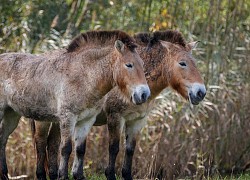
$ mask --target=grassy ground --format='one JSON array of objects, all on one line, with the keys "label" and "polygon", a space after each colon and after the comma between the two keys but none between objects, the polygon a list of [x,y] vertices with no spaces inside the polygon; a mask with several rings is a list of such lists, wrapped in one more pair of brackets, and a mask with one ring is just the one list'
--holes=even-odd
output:
[{"label": "grassy ground", "polygon": [[242,175],[234,176],[230,176],[222,177],[220,176],[212,178],[209,178],[209,180],[250,180],[250,174],[240,174]]},{"label": "grassy ground", "polygon": [[[106,180],[105,174],[88,174],[87,172],[86,176],[88,180]],[[121,180],[121,178],[119,177],[117,177],[117,180]],[[70,180],[73,180],[73,177],[70,177]]]},{"label": "grassy ground", "polygon": [[[240,174],[242,175],[238,175],[234,176],[235,175],[229,176],[223,176],[225,177],[219,176],[208,178],[206,179],[208,180],[250,180],[250,174]],[[106,178],[104,174],[91,174],[93,175],[88,174],[87,177],[88,180],[106,180]],[[117,180],[121,180],[123,178],[117,177]],[[182,180],[189,180],[189,178],[184,178],[186,179],[179,179]],[[205,179],[207,178],[203,178]]]}]

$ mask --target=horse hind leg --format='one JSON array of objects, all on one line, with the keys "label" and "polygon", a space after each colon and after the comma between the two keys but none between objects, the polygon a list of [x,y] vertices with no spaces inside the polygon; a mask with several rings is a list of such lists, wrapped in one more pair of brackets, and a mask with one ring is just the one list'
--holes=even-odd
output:
[{"label": "horse hind leg", "polygon": [[8,172],[6,160],[6,146],[8,139],[9,135],[14,131],[18,124],[20,117],[17,113],[16,113],[9,107],[0,112],[0,178],[1,180],[5,180],[8,179]]},{"label": "horse hind leg", "polygon": [[36,152],[37,160],[36,175],[38,180],[46,180],[46,172],[45,168],[46,156],[46,151],[48,132],[49,132],[50,124],[49,122],[41,122],[32,120],[34,124],[35,122],[35,129],[33,133],[34,143]]},{"label": "horse hind leg", "polygon": [[60,128],[59,123],[52,123],[49,134],[47,144],[48,144],[47,148],[48,156],[48,162],[49,176],[51,180],[54,180],[58,178],[58,155],[60,144],[61,139],[60,136]]}]

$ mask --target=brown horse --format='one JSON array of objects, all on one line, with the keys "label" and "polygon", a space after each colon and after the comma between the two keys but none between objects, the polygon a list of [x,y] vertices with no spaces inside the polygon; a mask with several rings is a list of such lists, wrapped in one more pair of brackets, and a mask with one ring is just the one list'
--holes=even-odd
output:
[{"label": "brown horse", "polygon": [[116,85],[118,86],[121,91],[124,100],[138,104],[144,103],[150,95],[150,91],[143,70],[143,62],[135,50],[136,45],[133,38],[121,31],[94,31],[84,33],[75,38],[66,49],[54,51],[46,54],[36,55],[20,53],[8,53],[0,55],[0,179],[8,179],[5,150],[6,145],[9,135],[16,127],[21,116],[32,118],[42,121],[54,121],[59,122],[61,131],[60,154],[60,161],[58,174],[60,179],[68,179],[68,160],[72,150],[72,139],[74,140],[75,150],[75,157],[72,171],[75,179],[83,179],[83,163],[81,158],[83,145],[90,128],[94,124],[97,113],[101,111],[101,106],[97,102]]},{"label": "brown horse", "polygon": [[[122,175],[124,179],[132,179],[131,170],[134,151],[136,143],[136,136],[141,129],[146,123],[146,118],[148,113],[153,106],[155,97],[165,88],[170,87],[175,90],[192,104],[196,105],[205,98],[206,90],[202,78],[195,64],[195,60],[192,56],[191,52],[195,47],[197,42],[186,43],[180,32],[168,30],[163,32],[156,32],[151,34],[147,33],[140,33],[134,36],[139,47],[137,49],[144,62],[145,66],[146,77],[151,90],[151,97],[149,101],[139,106],[133,105],[132,103],[123,101],[122,97],[117,88],[112,89],[103,99],[102,112],[96,117],[96,121],[94,125],[108,124],[109,136],[109,164],[105,172],[107,179],[115,179],[115,162],[119,149],[120,134],[125,124],[126,142],[126,148],[124,162],[122,170]],[[32,121],[33,130],[35,142],[41,146],[46,147],[48,138],[48,156],[49,174],[53,169],[56,169],[56,163],[58,147],[55,142],[57,141],[59,129],[55,123],[51,125],[37,122]],[[43,167],[44,162],[38,161],[37,164],[38,169]],[[86,143],[82,148],[82,156],[84,156]],[[40,152],[40,154],[45,153],[45,147],[44,152]],[[49,128],[51,128],[50,132],[48,134]]]}]

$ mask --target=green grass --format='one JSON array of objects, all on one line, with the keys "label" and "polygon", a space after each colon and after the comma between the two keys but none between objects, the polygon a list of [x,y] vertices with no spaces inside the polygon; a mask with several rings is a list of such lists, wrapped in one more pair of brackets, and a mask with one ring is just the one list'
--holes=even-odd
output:
[{"label": "green grass", "polygon": [[240,175],[238,178],[238,179],[243,180],[249,180],[250,178],[250,174],[243,174],[245,175]]},{"label": "green grass", "polygon": [[[105,174],[99,174],[95,173],[89,174],[91,173],[85,173],[87,179],[90,180],[106,180],[106,178]],[[116,176],[117,180],[122,180],[122,178]],[[74,180],[74,178],[70,175],[69,179],[72,180]]]},{"label": "green grass", "polygon": [[[219,175],[212,177],[207,178],[207,180],[250,180],[250,173],[248,174],[233,175],[223,176]],[[87,174],[86,176],[88,180],[106,180],[106,178],[104,174],[98,174],[94,173],[96,174]],[[121,180],[123,178],[117,177],[116,176],[117,180]],[[72,179],[73,180],[72,176],[70,179],[70,180]],[[206,180],[205,177],[204,180]],[[187,180],[189,179],[188,177]]]},{"label": "green grass", "polygon": [[209,178],[209,180],[250,180],[250,174],[241,174],[239,175],[225,176],[226,177],[218,176],[213,178]]},{"label": "green grass", "polygon": [[[250,180],[250,174],[241,174],[239,175],[233,175],[223,176],[219,175],[212,177],[207,178],[206,180]],[[86,178],[89,180],[106,180],[105,174],[101,174],[93,173],[95,174],[91,173],[93,174],[89,173],[86,173]],[[183,179],[178,179],[181,180],[190,180],[189,178],[185,178]],[[117,180],[122,180],[122,178],[121,177],[117,177]],[[73,180],[73,178],[71,175],[70,180]],[[203,179],[205,180],[205,178]]]},{"label": "green grass", "polygon": [[104,174],[99,175],[101,174],[91,174],[93,175],[88,175],[87,178],[89,180],[105,180],[106,178]]}]

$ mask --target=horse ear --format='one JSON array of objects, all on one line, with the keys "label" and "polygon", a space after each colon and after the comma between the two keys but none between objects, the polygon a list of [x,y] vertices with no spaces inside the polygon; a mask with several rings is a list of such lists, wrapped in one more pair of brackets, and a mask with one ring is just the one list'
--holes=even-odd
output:
[{"label": "horse ear", "polygon": [[170,48],[171,44],[171,43],[166,41],[160,40],[161,45],[168,49]]},{"label": "horse ear", "polygon": [[119,40],[116,40],[115,42],[115,46],[116,50],[120,52],[121,53],[123,53],[125,48],[125,46],[123,42]]},{"label": "horse ear", "polygon": [[188,42],[187,46],[190,51],[194,50],[197,46],[200,41],[194,41],[189,43]]}]

